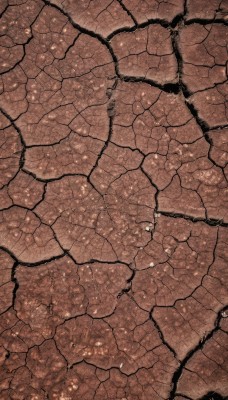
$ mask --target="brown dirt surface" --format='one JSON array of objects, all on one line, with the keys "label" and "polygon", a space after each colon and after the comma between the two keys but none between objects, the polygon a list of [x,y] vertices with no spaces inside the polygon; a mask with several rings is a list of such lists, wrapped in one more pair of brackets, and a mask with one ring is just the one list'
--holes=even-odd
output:
[{"label": "brown dirt surface", "polygon": [[0,4],[0,400],[228,400],[228,394],[228,204],[228,127],[227,88],[228,0],[2,0]]}]

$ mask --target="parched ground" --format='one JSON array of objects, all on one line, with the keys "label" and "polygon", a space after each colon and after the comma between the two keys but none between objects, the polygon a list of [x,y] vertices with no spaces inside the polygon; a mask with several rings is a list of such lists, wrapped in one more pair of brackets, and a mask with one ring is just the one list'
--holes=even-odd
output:
[{"label": "parched ground", "polygon": [[0,306],[0,400],[215,400],[228,399],[228,233],[228,197],[227,178],[228,149],[227,86],[228,0],[0,0]]}]

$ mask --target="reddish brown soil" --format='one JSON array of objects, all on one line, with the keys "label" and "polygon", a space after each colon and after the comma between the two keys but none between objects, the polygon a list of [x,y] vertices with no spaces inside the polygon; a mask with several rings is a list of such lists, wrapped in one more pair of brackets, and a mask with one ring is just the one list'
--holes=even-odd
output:
[{"label": "reddish brown soil", "polygon": [[227,188],[228,159],[227,76],[228,1],[221,0],[0,0],[0,7],[0,335],[0,400],[215,400],[228,399],[228,273],[227,229],[228,225]]}]

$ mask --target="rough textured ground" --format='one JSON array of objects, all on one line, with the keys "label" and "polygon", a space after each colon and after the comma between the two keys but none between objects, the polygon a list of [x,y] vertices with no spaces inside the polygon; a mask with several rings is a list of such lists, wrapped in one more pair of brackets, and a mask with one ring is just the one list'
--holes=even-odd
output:
[{"label": "rough textured ground", "polygon": [[227,72],[228,0],[0,0],[0,234],[0,363],[0,400],[29,400],[213,400],[228,399],[228,305],[227,230],[228,222],[227,191],[228,133],[226,76]]}]

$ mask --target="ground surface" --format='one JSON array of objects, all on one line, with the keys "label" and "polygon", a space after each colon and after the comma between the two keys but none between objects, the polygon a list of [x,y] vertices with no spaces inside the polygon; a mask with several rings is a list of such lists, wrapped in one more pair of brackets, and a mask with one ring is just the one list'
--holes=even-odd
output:
[{"label": "ground surface", "polygon": [[0,285],[1,400],[55,400],[147,400],[222,399],[228,396],[227,336],[228,326],[227,260],[228,224],[227,199],[228,124],[226,103],[227,29],[228,2],[224,0],[75,0],[0,0],[0,45],[0,186]]}]

